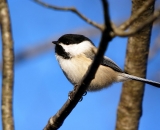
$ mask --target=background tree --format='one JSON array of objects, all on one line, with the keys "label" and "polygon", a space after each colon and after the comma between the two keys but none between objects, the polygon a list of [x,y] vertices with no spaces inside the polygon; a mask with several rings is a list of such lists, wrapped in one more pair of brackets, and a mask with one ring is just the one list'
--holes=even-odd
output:
[{"label": "background tree", "polygon": [[14,72],[13,69],[14,59],[13,44],[12,35],[10,22],[10,18],[9,14],[8,5],[6,0],[0,0],[0,23],[2,38],[2,62],[3,60],[2,69],[2,102],[1,106],[2,118],[3,130],[12,130],[14,129],[13,114],[13,87],[14,75],[13,77]]}]

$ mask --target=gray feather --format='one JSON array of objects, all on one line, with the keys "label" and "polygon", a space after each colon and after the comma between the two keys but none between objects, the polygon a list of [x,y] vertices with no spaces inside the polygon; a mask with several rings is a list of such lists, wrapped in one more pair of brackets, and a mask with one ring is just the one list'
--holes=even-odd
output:
[{"label": "gray feather", "polygon": [[[123,71],[118,67],[119,66],[115,64],[117,63],[113,62],[110,58],[104,56],[101,62],[101,65],[106,66],[107,66],[118,72],[122,72],[123,74]],[[86,57],[91,58],[89,59],[94,60],[95,55],[95,51],[94,50],[90,50],[93,52],[87,52],[85,53]]]},{"label": "gray feather", "polygon": [[123,72],[118,66],[117,64],[112,61],[112,60],[107,57],[104,56],[102,61],[101,65],[107,66],[118,72]]}]

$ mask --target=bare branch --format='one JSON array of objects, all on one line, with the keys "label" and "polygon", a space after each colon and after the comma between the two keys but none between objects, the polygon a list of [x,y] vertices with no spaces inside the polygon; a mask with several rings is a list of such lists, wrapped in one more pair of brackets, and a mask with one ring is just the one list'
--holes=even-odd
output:
[{"label": "bare branch", "polygon": [[47,130],[57,130],[62,124],[65,119],[70,113],[76,105],[81,98],[82,96],[86,90],[92,79],[93,79],[96,72],[100,64],[102,58],[105,52],[106,46],[107,48],[108,42],[113,38],[110,35],[110,33],[112,30],[110,22],[110,19],[108,11],[108,2],[107,4],[106,0],[102,0],[105,17],[105,23],[107,27],[107,29],[105,28],[102,34],[102,36],[99,47],[97,54],[92,64],[89,68],[86,74],[83,78],[81,82],[81,83],[76,86],[74,91],[72,91],[72,95],[70,100],[67,100],[67,101],[59,111],[52,117],[50,119],[48,122],[47,126],[43,129]]},{"label": "bare branch", "polygon": [[115,26],[113,22],[112,25],[112,27],[114,31],[115,32],[111,34],[114,36],[119,36],[123,37],[130,36],[138,32],[144,28],[145,27],[152,23],[160,16],[160,9],[156,11],[155,12],[152,16],[151,16],[145,21],[140,24],[140,25],[133,29],[129,29],[129,30],[125,32],[125,30],[129,28],[133,23],[134,22],[138,19],[143,12],[153,3],[154,3],[154,0],[149,0],[151,1],[146,1],[141,8],[138,9],[135,14],[134,13],[131,17],[118,27]]},{"label": "bare branch", "polygon": [[13,85],[13,79],[14,81],[13,73],[14,75],[13,67],[14,57],[13,46],[12,35],[11,31],[9,14],[7,2],[6,0],[0,0],[0,21],[2,37],[2,44],[3,48],[2,52],[3,56],[3,67],[2,92],[2,120],[3,130],[14,130],[13,114],[11,113],[13,112],[12,105],[13,95],[12,97]]},{"label": "bare branch", "polygon": [[79,12],[76,8],[72,7],[60,7],[52,5],[50,5],[39,0],[32,0],[35,2],[45,7],[56,10],[66,11],[70,11],[74,13],[84,20],[86,22],[92,25],[102,31],[104,30],[104,26],[93,21],[89,19]]},{"label": "bare branch", "polygon": [[[138,27],[134,29],[130,30],[126,32],[124,31],[129,28],[132,24],[144,11],[148,6],[154,2],[154,0],[150,0],[150,1],[145,2],[143,6],[139,9],[138,8],[137,12],[126,21],[117,28],[114,24],[115,23],[112,23],[113,33],[112,31],[110,35],[113,37],[116,36],[127,37],[125,36],[130,36],[136,33],[145,27],[149,24],[151,24],[154,20],[158,18],[160,14],[159,12],[160,12],[159,10],[155,12],[153,16],[143,23]],[[76,14],[85,21],[90,24],[102,31],[104,30],[105,26],[106,25],[102,25],[97,23],[93,21],[92,21],[80,13],[76,8],[72,7],[60,7],[52,5],[50,5],[39,0],[32,0],[34,1],[41,5],[46,7],[49,8],[57,10],[66,11],[70,11]]]},{"label": "bare branch", "polygon": [[140,16],[146,9],[147,8],[153,3],[154,3],[154,0],[148,0],[150,1],[146,1],[143,6],[139,9],[138,9],[136,13],[131,15],[131,17],[118,27],[118,29],[125,30],[132,25],[133,22],[140,17]]},{"label": "bare branch", "polygon": [[112,25],[114,32],[116,36],[126,37],[127,36],[131,36],[136,33],[138,32],[147,26],[153,23],[153,21],[155,21],[160,15],[160,10],[158,10],[154,12],[154,14],[147,19],[136,27],[136,28],[133,29],[133,28],[128,31],[129,32],[124,32],[124,31],[117,28],[113,25]]}]

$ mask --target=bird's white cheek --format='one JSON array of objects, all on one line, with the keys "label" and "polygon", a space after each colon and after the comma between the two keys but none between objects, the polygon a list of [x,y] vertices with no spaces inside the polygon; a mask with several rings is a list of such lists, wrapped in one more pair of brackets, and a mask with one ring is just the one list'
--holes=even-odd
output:
[{"label": "bird's white cheek", "polygon": [[76,56],[85,52],[88,50],[89,50],[94,47],[89,41],[85,41],[83,42],[82,42],[78,44],[73,44],[67,45],[60,43],[60,44],[64,49],[67,53],[71,54],[71,56]]},{"label": "bird's white cheek", "polygon": [[77,52],[79,54],[81,52],[77,51],[78,49],[78,48],[77,44],[73,44],[69,45],[59,44],[64,48],[65,52],[70,53],[72,55],[77,55]]}]

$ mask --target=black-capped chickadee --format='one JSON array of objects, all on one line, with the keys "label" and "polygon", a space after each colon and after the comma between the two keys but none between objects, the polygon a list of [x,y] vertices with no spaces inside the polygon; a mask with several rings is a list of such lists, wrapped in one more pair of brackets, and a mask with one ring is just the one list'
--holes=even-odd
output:
[{"label": "black-capped chickadee", "polygon": [[[97,52],[97,48],[94,45],[92,41],[88,38],[82,35],[74,34],[65,34],[58,39],[58,41],[52,41],[55,45],[55,49],[56,57],[62,70],[69,81],[74,85],[78,84],[79,83],[91,64]],[[130,79],[147,83],[154,86],[159,87],[160,87],[160,83],[142,78],[134,76],[127,74],[120,69],[112,60],[105,56],[104,56],[100,66],[99,67],[95,75],[95,77],[91,82],[87,90],[89,91],[93,91],[100,90],[103,88],[107,87],[113,83],[116,82],[122,82]]]}]

